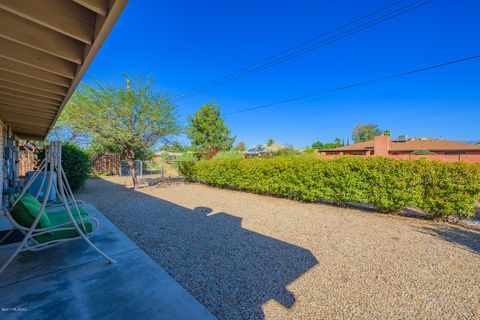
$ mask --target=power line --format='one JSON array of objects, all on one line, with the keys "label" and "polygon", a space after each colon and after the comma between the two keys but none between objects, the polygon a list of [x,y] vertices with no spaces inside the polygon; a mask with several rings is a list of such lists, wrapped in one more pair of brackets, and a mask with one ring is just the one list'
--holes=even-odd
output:
[{"label": "power line", "polygon": [[342,34],[334,36],[318,44],[312,45],[308,47],[292,53],[284,57],[281,57],[255,69],[244,72],[222,81],[216,84],[213,84],[203,89],[186,96],[181,97],[178,101],[180,101],[210,90],[217,88],[268,68],[279,64],[296,57],[307,53],[318,48],[323,47],[327,45],[374,26],[385,21],[424,5],[435,0],[424,2],[421,0],[416,2],[420,4],[397,13],[398,12],[387,14],[374,20],[363,24],[348,31],[344,31]]},{"label": "power line", "polygon": [[423,72],[438,68],[440,68],[464,62],[475,60],[480,58],[480,54],[474,55],[438,64],[420,68],[400,73],[385,76],[373,79],[355,83],[327,90],[313,93],[306,95],[282,100],[275,102],[257,106],[243,109],[236,110],[231,112],[223,113],[222,116],[225,116],[255,110],[271,107],[313,97],[324,95],[336,92],[377,83],[383,81],[405,76]]},{"label": "power line", "polygon": [[263,70],[314,50],[340,40],[349,36],[367,29],[418,8],[430,3],[435,0],[417,0],[407,5],[355,26],[340,33],[318,42],[318,40],[337,31],[357,23],[381,12],[389,9],[406,0],[398,0],[382,8],[376,10],[366,15],[341,26],[333,29],[307,41],[285,50],[277,54],[222,77],[193,89],[182,94],[177,95],[173,100],[180,101],[196,95],[216,88]]},{"label": "power line", "polygon": [[196,87],[190,90],[180,94],[176,96],[178,97],[189,94],[189,93],[205,87],[222,80],[226,79],[239,73],[247,70],[261,64],[267,62],[272,59],[287,53],[295,49],[300,48],[307,44],[311,43],[323,37],[340,30],[353,24],[370,17],[380,12],[388,9],[407,0],[399,0],[391,3],[386,6],[369,13],[368,14],[335,28],[329,31],[325,32],[306,41],[298,44],[294,46],[283,50],[273,55],[258,61],[254,63],[244,67],[234,72],[225,75],[212,81]]}]

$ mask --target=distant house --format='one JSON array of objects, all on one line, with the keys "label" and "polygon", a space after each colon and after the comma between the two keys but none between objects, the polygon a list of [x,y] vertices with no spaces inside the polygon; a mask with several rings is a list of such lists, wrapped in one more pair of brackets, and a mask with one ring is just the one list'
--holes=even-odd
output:
[{"label": "distant house", "polygon": [[320,150],[319,155],[327,158],[342,155],[367,156],[382,156],[405,159],[427,158],[445,161],[456,161],[461,160],[469,162],[480,162],[480,145],[434,138],[407,138],[401,135],[397,140],[392,140],[387,136],[378,136],[373,140],[325,150]]},{"label": "distant house", "polygon": [[255,157],[277,152],[281,150],[286,147],[276,143],[271,144],[273,145],[262,144],[256,145],[252,148],[245,151],[244,155],[247,157]]},{"label": "distant house", "polygon": [[[182,156],[185,152],[175,152],[165,151],[159,150],[161,151],[156,152],[154,158],[153,156],[153,160],[157,161],[164,160],[174,160]],[[169,157],[166,159],[162,158],[165,156]]]}]

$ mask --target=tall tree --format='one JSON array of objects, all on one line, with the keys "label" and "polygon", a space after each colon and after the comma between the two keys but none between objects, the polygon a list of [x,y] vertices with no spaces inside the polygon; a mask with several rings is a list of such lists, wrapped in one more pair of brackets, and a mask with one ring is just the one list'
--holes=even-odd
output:
[{"label": "tall tree", "polygon": [[224,123],[224,119],[220,114],[220,106],[212,102],[211,102],[204,105],[192,116],[187,117],[190,123],[187,129],[187,135],[191,141],[191,145],[198,159],[203,158],[211,159],[218,151],[225,150],[230,150],[235,140],[235,137],[230,137],[230,131]]},{"label": "tall tree", "polygon": [[321,143],[323,142],[319,141],[316,141],[312,144],[312,148],[315,149],[319,150],[332,149],[336,148],[340,146],[344,145],[344,144],[340,138],[335,138],[334,142]]},{"label": "tall tree", "polygon": [[360,124],[355,127],[352,131],[352,138],[354,141],[356,143],[368,141],[374,139],[375,136],[379,136],[382,135],[383,131],[375,124]]},{"label": "tall tree", "polygon": [[274,139],[270,138],[269,140],[268,138],[267,145],[267,146],[271,146],[275,143]]},{"label": "tall tree", "polygon": [[312,145],[312,148],[315,149],[323,149],[324,147],[323,148],[324,144],[320,141],[319,140],[315,141]]},{"label": "tall tree", "polygon": [[167,95],[161,94],[154,88],[152,79],[138,79],[131,81],[128,75],[124,75],[127,84],[124,88],[98,82],[93,85],[84,85],[77,90],[61,115],[61,123],[74,131],[81,132],[90,136],[93,144],[97,144],[107,148],[116,148],[128,162],[131,168],[131,175],[135,190],[139,189],[138,181],[134,163],[140,153],[151,149],[156,143],[169,136],[174,135],[180,132],[180,128],[177,122],[176,108]]}]

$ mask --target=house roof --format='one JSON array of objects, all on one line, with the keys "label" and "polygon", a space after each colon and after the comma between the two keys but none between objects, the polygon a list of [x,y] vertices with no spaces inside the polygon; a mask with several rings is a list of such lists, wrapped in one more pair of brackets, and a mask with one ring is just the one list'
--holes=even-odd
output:
[{"label": "house roof", "polygon": [[245,153],[245,154],[249,155],[265,153],[270,152],[277,152],[284,148],[284,146],[277,143],[273,143],[272,145],[262,144],[256,145],[252,148],[247,150]]},{"label": "house roof", "polygon": [[[448,140],[433,138],[413,138],[403,142],[394,140],[390,141],[389,151],[418,151],[422,150],[435,151],[480,151],[480,144],[472,144]],[[368,141],[326,150],[320,150],[323,151],[333,151],[337,152],[348,151],[361,151],[372,150],[374,147],[374,140]]]},{"label": "house roof", "polygon": [[34,1],[0,0],[0,118],[9,124],[19,137],[42,139],[46,137],[101,46],[129,0],[60,0]]}]

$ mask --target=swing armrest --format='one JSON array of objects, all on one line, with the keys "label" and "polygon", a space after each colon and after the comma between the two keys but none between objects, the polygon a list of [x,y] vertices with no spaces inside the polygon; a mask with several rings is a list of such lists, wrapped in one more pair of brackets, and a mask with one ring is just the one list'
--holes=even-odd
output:
[{"label": "swing armrest", "polygon": [[[31,237],[35,237],[43,234],[50,233],[54,231],[76,230],[75,226],[73,226],[73,222],[69,221],[61,224],[46,228],[38,229],[35,230],[40,230],[39,232],[35,232]],[[93,217],[83,217],[82,220],[90,220],[93,222],[92,227],[92,231],[87,233],[88,232],[84,231],[85,234],[92,234],[96,232],[98,230],[100,223],[98,219]],[[83,223],[77,219],[76,220],[77,223],[80,227]]]},{"label": "swing armrest", "polygon": [[[81,200],[75,200],[75,202],[74,202],[71,201],[67,202],[68,207],[69,206],[73,206],[76,202],[77,206],[81,206],[85,208],[86,206],[85,202]],[[46,208],[51,208],[64,207],[64,204],[62,203],[56,203],[54,204],[47,204]]]}]

